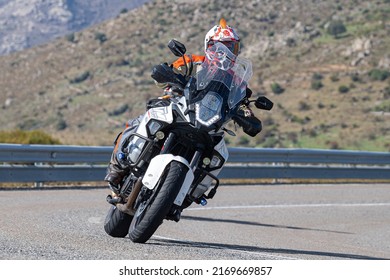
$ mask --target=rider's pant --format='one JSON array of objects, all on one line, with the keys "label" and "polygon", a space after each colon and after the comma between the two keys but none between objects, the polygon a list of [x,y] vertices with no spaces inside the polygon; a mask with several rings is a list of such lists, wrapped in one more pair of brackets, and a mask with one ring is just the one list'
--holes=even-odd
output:
[{"label": "rider's pant", "polygon": [[135,132],[140,122],[142,115],[134,119],[131,120],[130,119],[126,125],[126,129],[121,132],[116,138],[114,142],[115,146],[113,151],[111,157],[110,161],[108,165],[105,180],[117,185],[129,171],[129,167],[121,163],[118,157],[119,153],[121,153],[125,147],[128,141],[127,141],[131,134]]}]

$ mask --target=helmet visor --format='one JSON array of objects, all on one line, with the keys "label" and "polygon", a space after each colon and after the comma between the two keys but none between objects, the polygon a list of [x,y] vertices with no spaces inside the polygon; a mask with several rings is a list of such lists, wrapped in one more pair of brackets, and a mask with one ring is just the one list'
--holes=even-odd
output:
[{"label": "helmet visor", "polygon": [[237,41],[210,41],[208,45],[208,47],[212,46],[213,45],[217,42],[219,42],[225,45],[234,55],[238,55],[239,49],[239,42]]}]

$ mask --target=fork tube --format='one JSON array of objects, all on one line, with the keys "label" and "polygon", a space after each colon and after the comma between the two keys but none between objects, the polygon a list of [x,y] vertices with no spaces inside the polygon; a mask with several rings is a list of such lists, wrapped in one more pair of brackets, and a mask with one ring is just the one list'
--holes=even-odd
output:
[{"label": "fork tube", "polygon": [[195,172],[196,169],[199,163],[201,155],[202,155],[202,152],[200,150],[196,150],[194,155],[191,161],[190,165],[191,169]]},{"label": "fork tube", "polygon": [[170,148],[172,144],[175,139],[175,134],[171,133],[170,133],[165,141],[163,146],[160,152],[160,154],[167,154],[170,150]]}]

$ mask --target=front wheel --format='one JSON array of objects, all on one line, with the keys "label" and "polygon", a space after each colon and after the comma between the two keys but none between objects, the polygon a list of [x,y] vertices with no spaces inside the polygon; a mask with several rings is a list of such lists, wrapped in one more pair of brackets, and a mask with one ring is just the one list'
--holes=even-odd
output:
[{"label": "front wheel", "polygon": [[136,243],[145,243],[154,233],[161,224],[168,213],[184,182],[188,169],[186,165],[180,162],[172,161],[167,167],[159,184],[154,188],[153,192],[142,201],[138,207],[130,226],[129,233],[129,238]]},{"label": "front wheel", "polygon": [[120,211],[116,206],[111,206],[107,214],[104,224],[104,228],[107,234],[113,237],[118,237],[122,238],[126,236],[128,233],[131,221],[132,221],[133,217],[125,213]]}]

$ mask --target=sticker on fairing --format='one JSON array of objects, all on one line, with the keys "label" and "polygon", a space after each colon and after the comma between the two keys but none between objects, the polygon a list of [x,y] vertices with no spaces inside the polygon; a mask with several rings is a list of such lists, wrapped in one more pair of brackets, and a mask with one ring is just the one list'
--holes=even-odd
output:
[{"label": "sticker on fairing", "polygon": [[148,111],[149,116],[153,119],[160,120],[167,123],[172,123],[173,119],[172,112],[172,107],[171,105],[169,106],[159,107],[153,108]]}]

